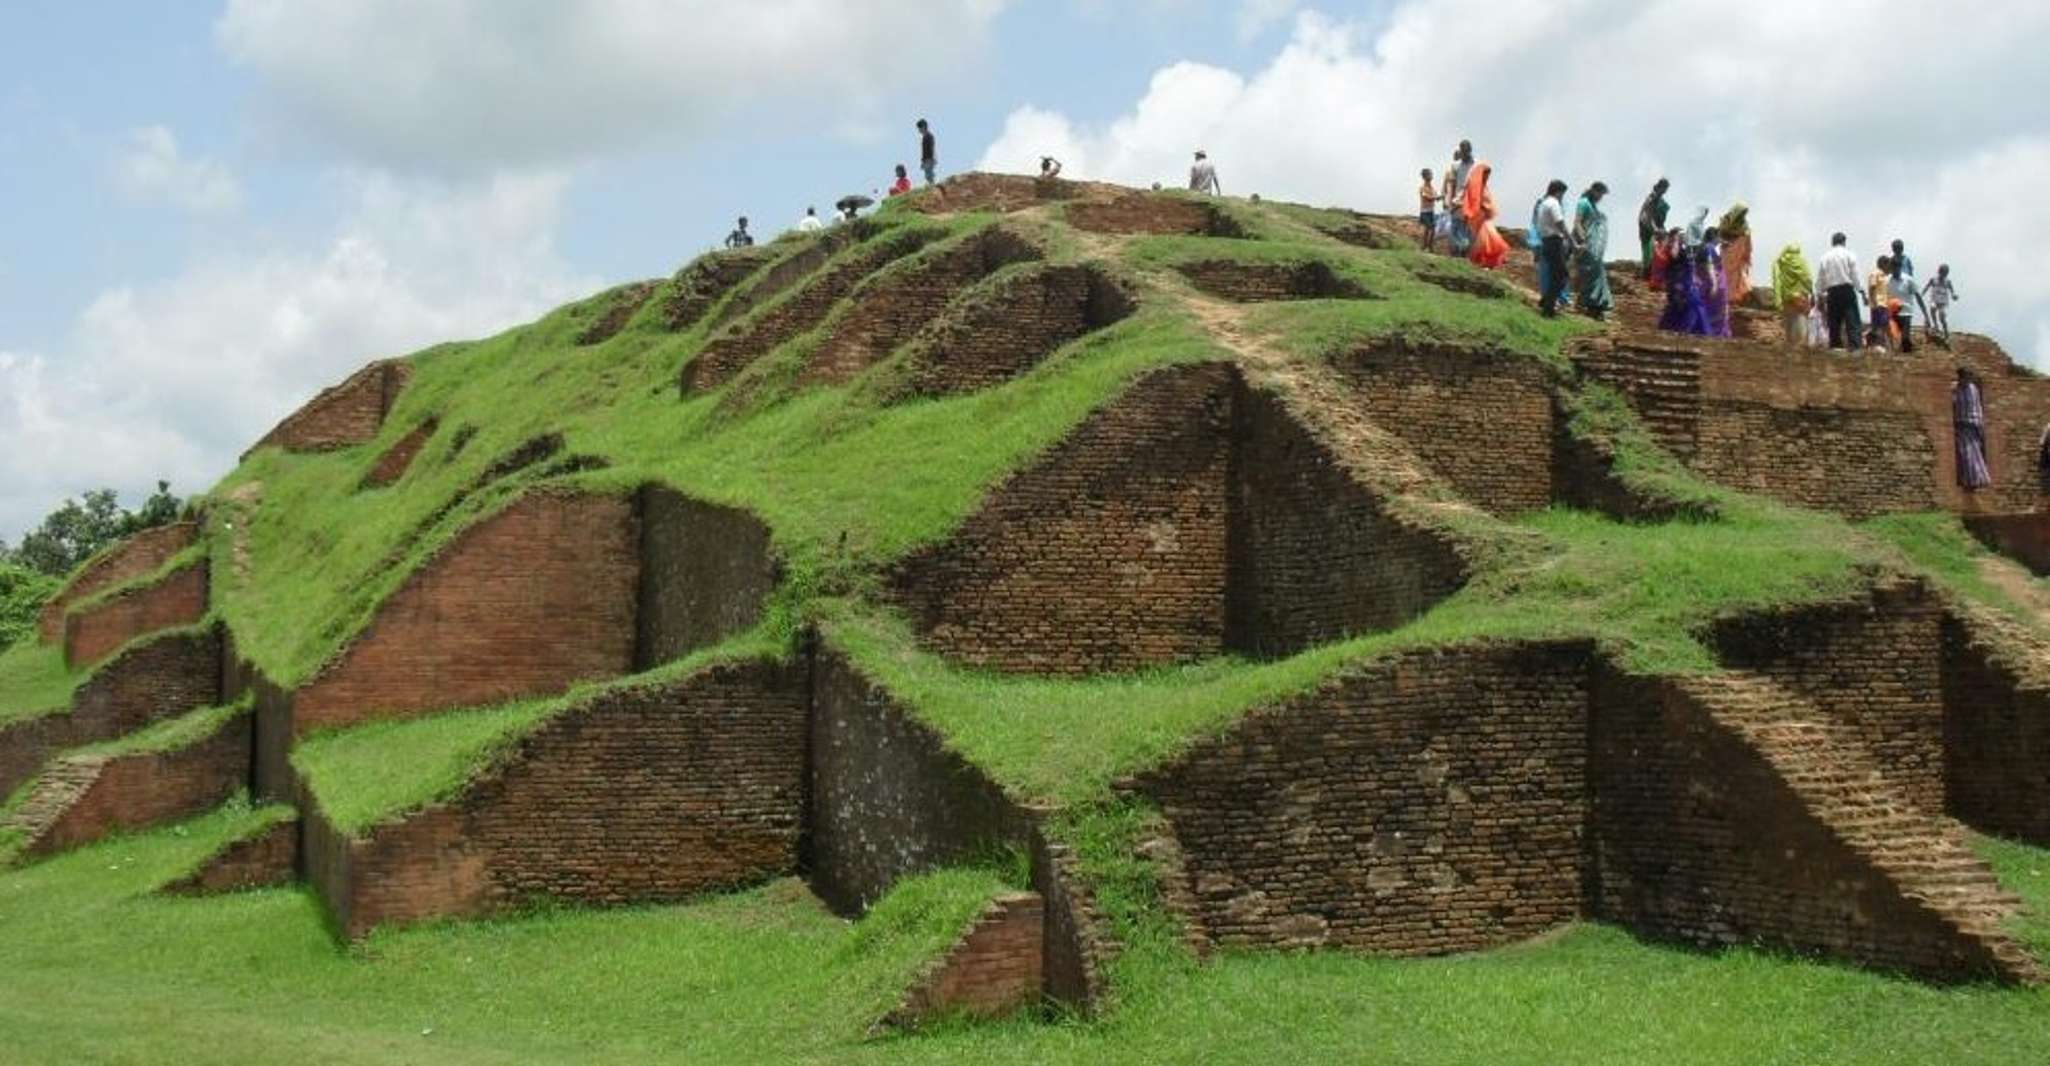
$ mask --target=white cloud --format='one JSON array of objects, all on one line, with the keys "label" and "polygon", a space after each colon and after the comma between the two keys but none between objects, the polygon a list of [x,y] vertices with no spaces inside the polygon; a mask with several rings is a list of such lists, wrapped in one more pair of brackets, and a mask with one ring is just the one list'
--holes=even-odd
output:
[{"label": "white cloud", "polygon": [[1368,25],[1305,11],[1273,62],[1250,76],[1187,61],[1161,69],[1126,113],[1100,125],[1029,107],[1015,112],[979,165],[1017,172],[1048,152],[1063,158],[1069,175],[1139,184],[1182,181],[1194,147],[1210,151],[1227,191],[1407,212],[1419,166],[1443,168],[1457,139],[1468,136],[1496,167],[1505,212],[1514,218],[1554,174],[1578,184],[1600,177],[1617,189],[1625,218],[1654,176],[1673,178],[1675,207],[1750,202],[1764,263],[1783,242],[1797,239],[1814,255],[1837,228],[1872,256],[1893,236],[1903,237],[1923,272],[1950,261],[1965,298],[1953,318],[1960,327],[1991,332],[2019,356],[2050,365],[2050,315],[2027,235],[2050,232],[2050,201],[2023,192],[2050,184],[2050,117],[2029,102],[2050,88],[2033,44],[2050,37],[2050,7],[2035,0],[1977,0],[1955,12],[1973,31],[1948,34],[1943,48],[1918,50],[1911,76],[1847,60],[1856,29],[1920,18],[1927,9],[1898,0],[1726,0],[1709,27],[1689,0],[1594,0],[1508,5],[1486,0],[1407,0]]},{"label": "white cloud", "polygon": [[953,74],[984,45],[988,26],[1009,0],[240,0],[230,0],[216,27],[217,39],[232,57],[261,73],[279,94],[292,129],[310,126],[359,156],[396,167],[472,171],[563,162],[699,131],[751,104],[775,101],[794,129],[836,128],[873,121],[885,92]]},{"label": "white cloud", "polygon": [[457,337],[483,335],[528,319],[600,284],[565,267],[552,244],[566,178],[542,173],[451,187],[357,172],[335,178],[344,220],[314,249],[239,250],[233,257],[202,258],[164,282],[109,288],[81,313],[61,353],[0,352],[0,414],[10,427],[8,448],[0,450],[0,534],[12,540],[61,500],[102,484],[139,494],[165,476],[182,495],[204,490],[234,465],[236,456],[287,412],[368,361]]},{"label": "white cloud", "polygon": [[127,149],[116,162],[115,180],[123,194],[137,201],[168,203],[196,214],[215,214],[235,211],[242,203],[242,187],[234,175],[223,164],[207,158],[189,158],[182,154],[174,133],[163,125],[154,125],[130,131]]}]

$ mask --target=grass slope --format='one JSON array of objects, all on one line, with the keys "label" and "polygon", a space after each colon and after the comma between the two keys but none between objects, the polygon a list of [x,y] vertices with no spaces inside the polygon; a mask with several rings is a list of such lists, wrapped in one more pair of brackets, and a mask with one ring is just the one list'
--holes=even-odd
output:
[{"label": "grass slope", "polygon": [[17,644],[0,652],[0,726],[13,721],[35,717],[65,708],[83,676],[67,670],[61,646],[40,644],[31,639]]},{"label": "grass slope", "polygon": [[[93,847],[0,877],[0,1042],[10,1063],[452,1063],[1105,1063],[1331,1061],[1502,1063],[2019,1063],[2050,1057],[2050,990],[1947,989],[1743,951],[1708,956],[1644,944],[1609,928],[1578,927],[1546,941],[1481,955],[1417,961],[1366,960],[1335,953],[1226,956],[1210,966],[1161,972],[1104,1022],[947,1026],[924,1036],[865,1039],[865,1026],[1000,881],[983,871],[953,871],[905,887],[859,925],[833,919],[786,883],[690,906],[595,912],[555,910],[505,922],[439,925],[380,935],[356,951],[336,950],[306,892],[272,889],[194,901],[145,895],[261,814],[243,809]],[[2050,865],[2050,853],[2024,848],[2021,861]]]}]

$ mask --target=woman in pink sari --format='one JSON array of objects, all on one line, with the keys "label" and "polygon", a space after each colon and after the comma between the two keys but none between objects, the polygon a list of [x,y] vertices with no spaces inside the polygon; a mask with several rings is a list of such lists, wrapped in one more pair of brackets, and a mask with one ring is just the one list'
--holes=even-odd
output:
[{"label": "woman in pink sari", "polygon": [[1509,245],[1492,223],[1497,216],[1496,206],[1489,187],[1492,170],[1491,164],[1482,162],[1476,164],[1469,178],[1461,211],[1472,235],[1472,245],[1469,257],[1472,262],[1486,269],[1498,269],[1509,254]]}]

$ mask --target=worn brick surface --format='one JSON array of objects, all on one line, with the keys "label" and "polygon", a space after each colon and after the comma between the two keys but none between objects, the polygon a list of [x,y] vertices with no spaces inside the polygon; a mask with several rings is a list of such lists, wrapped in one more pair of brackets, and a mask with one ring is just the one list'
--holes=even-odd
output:
[{"label": "worn brick surface", "polygon": [[1416,347],[1401,341],[1339,355],[1334,364],[1352,387],[1355,399],[1377,424],[1405,440],[1433,470],[1473,504],[1500,516],[1548,507],[1553,498],[1554,406],[1543,366],[1526,356],[1460,348]]},{"label": "worn brick surface", "polygon": [[34,775],[49,757],[65,749],[115,739],[155,722],[219,703],[221,676],[221,639],[216,631],[182,631],[133,644],[101,666],[74,692],[70,710],[41,716],[0,727],[0,795],[7,795]]},{"label": "worn brick surface", "polygon": [[610,339],[618,334],[642,307],[654,296],[661,283],[656,280],[647,280],[618,287],[599,297],[603,309],[576,338],[576,343],[581,346],[594,345]]},{"label": "worn brick surface", "polygon": [[898,1007],[884,1021],[889,1026],[909,1028],[950,1014],[986,1018],[1008,1014],[1041,1001],[1043,978],[1044,902],[1037,893],[1010,893],[994,898],[966,932],[930,967],[916,978]]},{"label": "worn brick surface", "polygon": [[777,254],[773,247],[765,245],[750,248],[715,251],[699,257],[677,272],[662,311],[664,321],[671,330],[681,331],[694,325],[724,297],[754,274]]},{"label": "worn brick surface", "polygon": [[1101,271],[1091,266],[1054,265],[1037,267],[1009,277],[966,298],[967,304],[935,321],[913,343],[909,392],[928,397],[986,389],[1026,373],[1063,345],[1127,317],[1136,307],[1130,294]]},{"label": "worn brick surface", "polygon": [[297,869],[301,826],[296,819],[270,825],[247,837],[232,841],[186,876],[163,885],[158,892],[174,895],[211,895],[286,884],[294,879]]},{"label": "worn brick surface", "polygon": [[838,254],[793,291],[761,307],[715,336],[682,370],[681,389],[685,395],[708,391],[726,383],[757,359],[790,340],[819,326],[865,278],[895,261],[913,254],[946,234],[942,230],[921,227],[895,229]]},{"label": "worn brick surface", "polygon": [[636,666],[649,669],[756,625],[783,572],[767,525],[746,511],[699,501],[662,487],[650,486],[640,495],[640,572],[638,602]]},{"label": "worn brick surface", "polygon": [[1182,235],[1240,238],[1245,236],[1242,228],[1217,206],[1197,199],[1169,195],[1133,192],[1108,201],[1088,201],[1069,204],[1065,209],[1067,222],[1078,229],[1096,233]]},{"label": "worn brick surface", "polygon": [[[232,716],[210,734],[178,749],[113,756],[73,756],[60,761],[90,772],[90,781],[81,789],[57,788],[62,797],[46,805],[40,789],[30,794],[17,827],[26,831],[26,854],[45,855],[90,843],[119,831],[137,829],[196,815],[215,807],[248,786],[252,721],[247,713]],[[61,766],[52,773],[61,776]]]},{"label": "worn brick surface", "polygon": [[1947,809],[1952,815],[1983,832],[2050,846],[2050,669],[2050,643],[1981,609],[1947,615],[1942,625],[1942,686],[1945,711],[1944,746]]},{"label": "worn brick surface", "polygon": [[1867,593],[1841,602],[1747,615],[1717,623],[1710,637],[1723,663],[1769,677],[1810,701],[1821,711],[1848,726],[1884,769],[1896,787],[1929,814],[1944,811],[1944,715],[1940,675],[1940,607],[1916,582],[1882,585]]},{"label": "worn brick surface", "polygon": [[374,362],[336,386],[329,387],[286,418],[249,450],[272,445],[292,452],[325,451],[373,441],[412,373],[412,366],[399,360]]},{"label": "worn brick surface", "polygon": [[1382,501],[1337,464],[1336,458],[1270,394],[1250,387],[1236,393],[1232,417],[1235,450],[1231,483],[1226,641],[1233,650],[1262,657],[1281,657],[1317,644],[1404,623],[1464,584],[1467,567],[1443,535],[1389,515]]},{"label": "worn brick surface", "polygon": [[362,482],[364,487],[385,487],[395,483],[403,477],[420,453],[438,430],[438,420],[428,419],[405,435],[382,454]]},{"label": "worn brick surface", "polygon": [[1023,817],[993,782],[966,760],[945,748],[940,738],[835,652],[819,654],[813,679],[809,783],[812,812],[805,859],[814,891],[840,914],[858,914],[883,896],[898,880],[982,853],[992,846],[1025,839]]},{"label": "worn brick surface", "polygon": [[1592,768],[1597,803],[1590,823],[1597,861],[1590,883],[1590,912],[1645,934],[1715,947],[1754,944],[1823,955],[1941,980],[1981,979],[2038,980],[2037,968],[2001,929],[2017,904],[1972,853],[1954,823],[1926,812],[1898,788],[1849,727],[1762,677],[1643,679],[1600,670],[1596,676]]},{"label": "worn brick surface", "polygon": [[799,384],[846,382],[889,355],[939,316],[956,297],[1007,265],[1041,259],[1044,254],[1028,240],[1003,227],[989,227],[957,240],[930,249],[905,262],[888,267],[862,283],[853,293],[845,311],[832,322],[827,334],[799,376]]},{"label": "worn brick surface", "polygon": [[803,671],[798,667],[744,664],[715,667],[681,680],[598,695],[544,724],[455,798],[352,840],[342,839],[325,825],[308,833],[309,878],[320,888],[344,935],[355,937],[379,925],[447,916],[481,916],[543,898],[609,905],[675,900],[789,874],[796,869],[803,809],[806,712]]},{"label": "worn brick surface", "polygon": [[1241,262],[1221,259],[1187,263],[1176,267],[1198,289],[1210,295],[1237,302],[1266,302],[1317,299],[1371,299],[1371,294],[1355,280],[1340,275],[1324,262],[1278,263]]},{"label": "worn brick surface", "polygon": [[2038,577],[2050,576],[2050,511],[2024,514],[1982,515],[1965,515],[1963,522],[1967,529],[1991,550],[2020,562]]},{"label": "worn brick surface", "polygon": [[[1955,354],[1931,350],[1912,356],[1847,355],[1750,343],[1632,333],[1616,340],[1588,343],[1575,356],[1583,376],[1612,385],[1629,398],[1660,442],[1712,480],[1788,502],[1858,517],[1939,508],[1979,512],[2028,512],[2045,503],[2034,456],[2043,426],[2050,418],[2050,381],[2019,373],[1991,343],[1963,338]],[[1970,495],[1956,487],[1950,395],[1959,361],[1980,368],[1988,418],[1988,453],[1995,487]]]},{"label": "worn brick surface", "polygon": [[197,623],[209,610],[209,563],[203,558],[169,573],[151,584],[133,587],[116,596],[67,614],[65,621],[64,648],[67,664],[74,670],[87,668],[100,662],[136,638],[157,631]]},{"label": "worn brick surface", "polygon": [[574,682],[617,675],[631,669],[634,652],[639,539],[632,501],[623,497],[533,492],[462,533],[386,600],[371,623],[335,660],[291,695],[294,735],[381,718],[413,715],[454,707],[483,705],[562,691]]},{"label": "worn brick surface", "polygon": [[1049,841],[1043,831],[1034,831],[1031,847],[1031,886],[1043,898],[1045,909],[1045,932],[1042,970],[1046,997],[1085,1014],[1092,1014],[1103,1006],[1108,994],[1106,967],[1117,951],[1115,934],[1094,899],[1071,847]]},{"label": "worn brick surface", "polygon": [[712,327],[723,326],[768,303],[810,277],[844,249],[872,238],[881,232],[881,227],[866,218],[847,223],[834,223],[814,236],[797,238],[800,246],[781,255],[736,287],[711,320]]},{"label": "worn brick surface", "polygon": [[1214,656],[1223,646],[1226,567],[1226,496],[1233,373],[1222,363],[1150,373],[1086,421],[1044,458],[1006,479],[948,542],[917,552],[894,570],[895,597],[910,610],[928,645],[968,663],[1017,671],[1078,674]]},{"label": "worn brick surface", "polygon": [[43,643],[54,643],[64,638],[65,614],[71,604],[90,597],[100,591],[153,572],[196,542],[200,531],[197,522],[178,522],[138,532],[90,562],[62,589],[41,607],[38,616],[38,635]]},{"label": "worn brick surface", "polygon": [[1476,647],[1406,654],[1251,717],[1142,779],[1136,786],[1157,801],[1183,847],[1198,919],[1219,946],[1339,946],[1390,954],[1428,954],[1475,949],[1526,937],[1579,917],[1586,802],[1587,646]]}]

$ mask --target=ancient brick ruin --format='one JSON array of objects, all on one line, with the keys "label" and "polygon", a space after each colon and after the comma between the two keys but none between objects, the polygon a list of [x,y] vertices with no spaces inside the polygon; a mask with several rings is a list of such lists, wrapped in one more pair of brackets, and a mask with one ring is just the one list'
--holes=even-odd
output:
[{"label": "ancient brick ruin", "polygon": [[[1118,945],[1052,805],[1024,801],[960,748],[826,617],[807,613],[782,531],[749,510],[646,476],[565,453],[565,425],[498,456],[398,542],[365,616],[306,677],[265,677],[211,612],[233,558],[207,517],[143,534],[89,564],[43,612],[38,630],[83,677],[68,709],[0,724],[0,796],[26,789],[10,820],[31,857],[201,812],[242,790],[291,807],[163,889],[198,894],[304,879],[347,939],[389,924],[507,914],[540,899],[603,906],[674,901],[797,875],[835,912],[857,917],[910,876],[1011,851],[1030,864],[1030,885],[995,899],[907,988],[889,1026],[1059,1002],[1098,1007]],[[1878,573],[1853,596],[1719,617],[1697,634],[1713,668],[1651,675],[1589,639],[1472,642],[1361,653],[1301,690],[1264,701],[1114,783],[1112,798],[1159,814],[1145,854],[1192,945],[1236,949],[1326,948],[1405,956],[1484,950],[1585,920],[1708,948],[1753,944],[1942,981],[2040,982],[2046,975],[2006,928],[2018,905],[1968,847],[1967,830],[2050,844],[2050,639],[1903,574]],[[1649,334],[1631,313],[1557,360],[1439,338],[1359,340],[1288,367],[1229,329],[1135,375],[1002,476],[949,528],[825,592],[899,615],[923,654],[966,669],[1077,680],[1232,657],[1270,661],[1405,625],[1481,579],[1498,522],[1563,503],[1638,523],[1714,519],[1708,507],[1651,496],[1611,468],[1616,446],[1571,426],[1570,401],[1597,387],[1619,392],[1657,445],[1708,481],[1852,518],[1903,512],[1964,512],[1984,542],[2050,571],[2050,529],[2032,459],[2050,387],[1972,339],[1950,360],[1860,359]],[[667,326],[690,351],[655,371],[668,403],[778,375],[794,391],[859,383],[898,406],[1034,384],[1179,300],[1236,315],[1247,304],[1377,298],[1333,262],[1234,258],[1249,231],[1241,207],[1081,183],[970,175],[913,195],[900,218],[702,258],[667,281],[619,289],[571,310],[577,344],[605,344],[631,321]],[[361,826],[339,827],[292,756],[316,732],[531,699],[556,700],[452,792]],[[407,491],[420,455],[460,452],[473,426],[383,427],[411,369],[378,362],[317,397],[259,442],[291,452],[360,448],[360,499]],[[1960,360],[1986,376],[1995,488],[1969,497],[1953,487],[1949,375]],[[1303,230],[1332,249],[1401,247],[1407,222],[1331,213]],[[1431,261],[1404,267],[1452,299],[1519,300],[1514,282]],[[1202,239],[1204,251],[1152,273],[1105,251],[1155,233]],[[189,714],[211,727],[136,750],[83,750]],[[722,641],[779,624],[777,650],[719,653]],[[1081,232],[1084,259],[1044,235],[1059,224]]]}]

